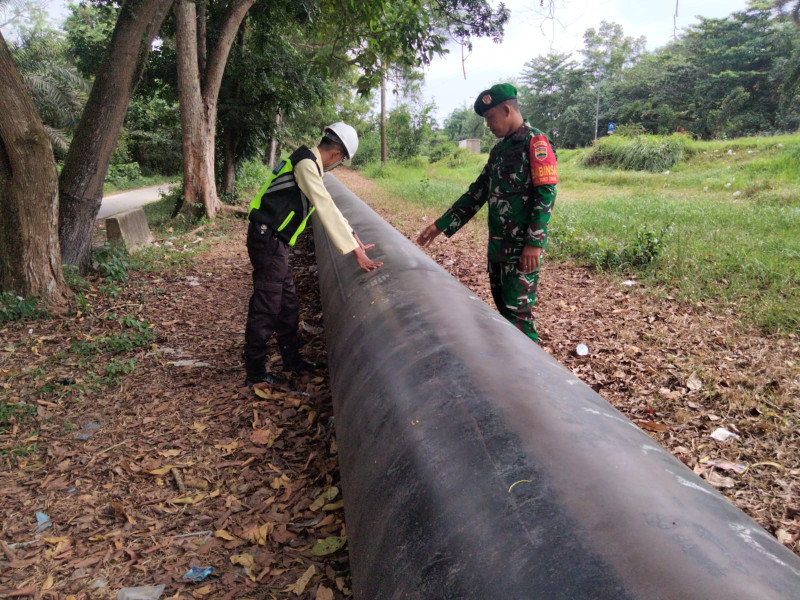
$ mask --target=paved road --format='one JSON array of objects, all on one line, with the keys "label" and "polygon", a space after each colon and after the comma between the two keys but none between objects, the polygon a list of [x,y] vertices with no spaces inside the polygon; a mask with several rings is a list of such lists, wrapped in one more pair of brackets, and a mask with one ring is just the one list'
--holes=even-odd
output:
[{"label": "paved road", "polygon": [[161,192],[166,192],[169,188],[176,184],[170,183],[160,184],[160,185],[145,187],[113,194],[114,195],[104,197],[96,219],[100,220],[117,213],[126,211],[159,200]]}]

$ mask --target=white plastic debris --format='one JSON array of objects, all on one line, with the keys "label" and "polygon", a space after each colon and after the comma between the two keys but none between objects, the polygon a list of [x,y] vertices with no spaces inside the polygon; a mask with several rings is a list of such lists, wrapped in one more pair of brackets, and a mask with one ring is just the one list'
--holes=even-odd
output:
[{"label": "white plastic debris", "polygon": [[588,355],[589,351],[587,345],[581,343],[576,346],[575,353],[579,356],[584,356]]},{"label": "white plastic debris", "polygon": [[737,439],[740,437],[738,435],[725,428],[718,428],[713,432],[711,433],[711,437],[721,442],[727,441],[732,438]]},{"label": "white plastic debris", "polygon": [[727,188],[731,187],[732,183],[733,182],[727,182],[724,187]]},{"label": "white plastic debris", "polygon": [[740,196],[742,192],[738,190],[733,193],[734,198]]},{"label": "white plastic debris", "polygon": [[301,319],[300,324],[301,329],[309,333],[317,335],[324,333],[324,329],[320,327],[313,326],[302,320]]},{"label": "white plastic debris", "polygon": [[165,588],[165,584],[154,586],[146,586],[123,588],[118,591],[117,596],[117,600],[158,600],[163,595]]},{"label": "white plastic debris", "polygon": [[183,360],[175,361],[170,363],[177,367],[207,367],[212,366],[208,363],[192,359]]},{"label": "white plastic debris", "polygon": [[623,285],[631,287],[632,286],[636,285],[638,282],[634,280],[626,280],[621,282],[622,284]]}]

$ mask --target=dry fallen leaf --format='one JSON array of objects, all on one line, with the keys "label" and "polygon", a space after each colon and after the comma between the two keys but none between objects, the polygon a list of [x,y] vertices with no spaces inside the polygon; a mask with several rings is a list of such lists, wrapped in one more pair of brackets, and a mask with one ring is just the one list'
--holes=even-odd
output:
[{"label": "dry fallen leaf", "polygon": [[241,553],[243,554],[233,555],[230,558],[230,562],[235,565],[240,565],[244,568],[249,578],[254,582],[256,581],[256,576],[255,572],[256,566],[253,556],[249,553]]},{"label": "dry fallen leaf", "polygon": [[174,465],[167,465],[156,469],[148,471],[152,475],[160,476],[164,475],[169,472],[173,468],[177,467]]},{"label": "dry fallen leaf", "polygon": [[693,391],[697,391],[702,389],[703,385],[702,381],[697,373],[698,372],[693,372],[688,379],[686,383],[686,387]]},{"label": "dry fallen leaf", "polygon": [[314,565],[311,565],[301,577],[297,581],[294,586],[293,592],[298,596],[302,595],[310,581],[315,574],[316,573],[316,569]]},{"label": "dry fallen leaf", "polygon": [[328,588],[321,584],[318,587],[315,597],[315,600],[334,600],[334,594],[332,590]]},{"label": "dry fallen leaf", "polygon": [[667,425],[651,421],[639,421],[638,424],[642,429],[654,432],[662,432],[667,431],[671,428]]},{"label": "dry fallen leaf", "polygon": [[223,455],[229,454],[233,452],[241,447],[241,443],[239,440],[235,440],[228,444],[215,444],[214,447],[223,451]]},{"label": "dry fallen leaf", "polygon": [[217,530],[214,534],[215,537],[230,541],[232,541],[236,539],[236,538],[225,530]]}]

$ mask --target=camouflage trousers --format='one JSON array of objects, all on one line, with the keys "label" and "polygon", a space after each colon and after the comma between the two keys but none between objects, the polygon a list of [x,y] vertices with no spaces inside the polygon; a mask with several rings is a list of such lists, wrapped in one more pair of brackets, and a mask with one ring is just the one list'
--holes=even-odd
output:
[{"label": "camouflage trousers", "polygon": [[488,268],[491,291],[495,303],[500,314],[534,341],[538,343],[538,336],[534,321],[533,308],[535,303],[539,276],[539,268],[531,273],[521,273],[516,262],[488,262]]}]

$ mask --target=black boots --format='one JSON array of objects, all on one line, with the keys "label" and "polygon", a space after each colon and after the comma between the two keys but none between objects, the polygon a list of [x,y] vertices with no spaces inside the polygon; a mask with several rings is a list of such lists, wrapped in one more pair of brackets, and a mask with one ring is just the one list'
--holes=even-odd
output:
[{"label": "black boots", "polygon": [[287,383],[286,380],[276,376],[267,371],[263,361],[254,362],[250,361],[246,361],[246,375],[245,386],[250,387],[256,383],[266,383],[270,385],[281,385]]},{"label": "black boots", "polygon": [[280,351],[283,363],[283,371],[296,373],[313,371],[313,370],[317,369],[317,365],[302,358],[299,352],[298,346],[288,346],[280,345]]}]

